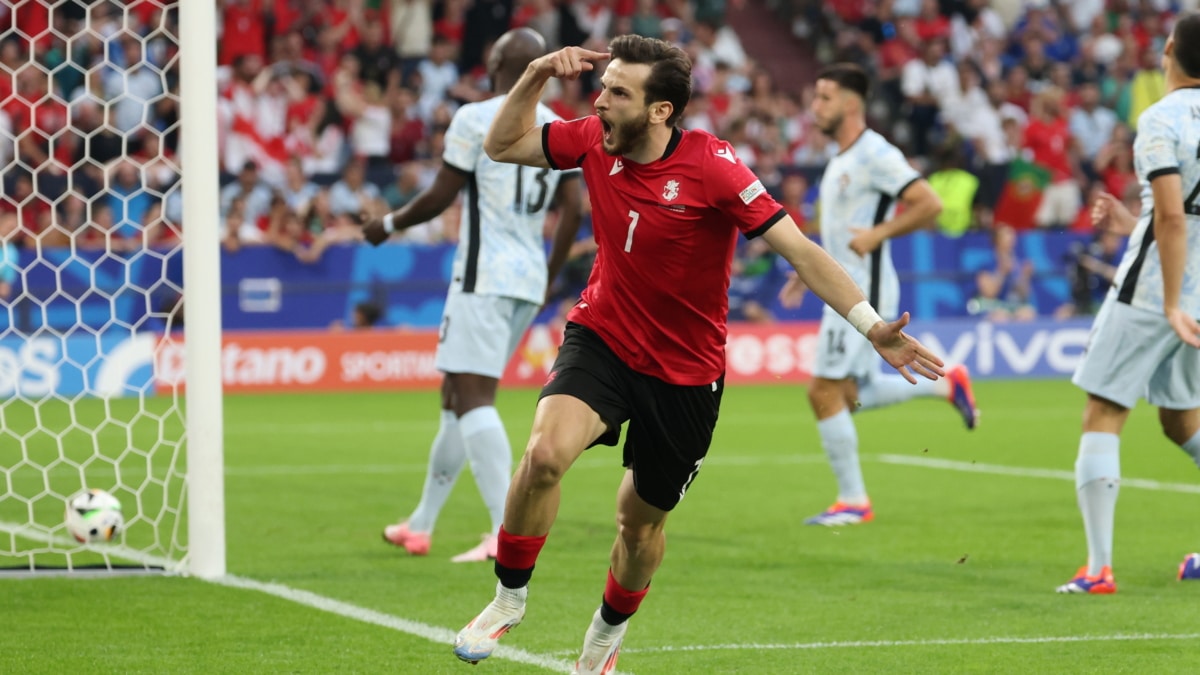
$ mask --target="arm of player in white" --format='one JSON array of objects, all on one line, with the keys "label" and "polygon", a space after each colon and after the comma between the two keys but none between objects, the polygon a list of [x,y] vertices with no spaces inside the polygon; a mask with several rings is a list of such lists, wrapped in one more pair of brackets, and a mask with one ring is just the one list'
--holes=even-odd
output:
[{"label": "arm of player in white", "polygon": [[593,69],[593,61],[608,59],[608,54],[575,47],[568,47],[533,60],[501,105],[484,142],[484,150],[493,161],[545,168],[550,166],[543,147],[542,126],[536,124],[537,105],[547,81],[552,77],[572,80]]},{"label": "arm of player in white", "polygon": [[1163,281],[1163,303],[1164,313],[1172,327],[1183,341],[1191,346],[1200,348],[1200,324],[1180,307],[1184,275],[1188,256],[1187,227],[1187,217],[1184,211],[1181,175],[1177,172],[1158,176],[1150,182],[1154,201],[1153,231],[1161,262]]},{"label": "arm of player in white", "polygon": [[802,282],[867,337],[883,358],[911,382],[916,383],[915,373],[932,380],[944,375],[943,362],[919,342],[902,331],[909,321],[907,312],[899,320],[890,323],[883,321],[845,270],[825,251],[802,233],[790,216],[785,216],[763,234],[764,239],[793,266]]}]

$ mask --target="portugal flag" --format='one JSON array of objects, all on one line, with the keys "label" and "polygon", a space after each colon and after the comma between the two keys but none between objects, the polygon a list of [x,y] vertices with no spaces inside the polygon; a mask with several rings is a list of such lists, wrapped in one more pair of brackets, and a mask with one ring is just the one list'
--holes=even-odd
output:
[{"label": "portugal flag", "polygon": [[1040,204],[1044,190],[1050,181],[1051,175],[1048,169],[1019,157],[1010,163],[1007,181],[995,208],[994,221],[997,225],[1006,224],[1018,230],[1032,229],[1035,225],[1034,216]]}]

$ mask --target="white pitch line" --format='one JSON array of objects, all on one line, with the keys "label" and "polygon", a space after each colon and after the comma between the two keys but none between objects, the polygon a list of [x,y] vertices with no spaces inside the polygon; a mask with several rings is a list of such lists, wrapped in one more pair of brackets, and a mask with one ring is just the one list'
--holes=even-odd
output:
[{"label": "white pitch line", "polygon": [[[875,460],[882,463],[965,472],[1074,481],[1076,476],[1072,471],[975,463],[907,455],[882,454],[873,456]],[[1121,477],[1121,486],[1148,490],[1200,494],[1200,485],[1161,482],[1156,480]]]},{"label": "white pitch line", "polygon": [[[433,642],[452,646],[457,632],[448,629],[434,626],[388,614],[281,584],[266,582],[230,575],[205,581],[228,587],[261,592],[292,602],[354,620],[387,628]],[[526,664],[561,673],[570,673],[573,669],[573,662],[542,655],[507,646],[499,646],[491,657]],[[110,558],[134,561],[149,567],[158,567],[168,570],[177,569],[179,562],[119,545],[105,545],[88,549]],[[80,545],[70,537],[53,535],[42,529],[0,520],[0,530],[31,540],[56,545],[64,549],[76,549]],[[23,576],[61,576],[57,574],[31,573]],[[88,578],[104,578],[98,575],[88,575]]]},{"label": "white pitch line", "polygon": [[853,648],[878,648],[901,647],[992,645],[1001,644],[1043,644],[1115,641],[1192,640],[1200,639],[1200,633],[1172,634],[1134,634],[1025,637],[1008,637],[958,638],[915,640],[841,641],[783,644],[737,643],[729,644],[672,646],[641,648],[622,648],[623,654],[711,651],[762,650],[811,650]]}]

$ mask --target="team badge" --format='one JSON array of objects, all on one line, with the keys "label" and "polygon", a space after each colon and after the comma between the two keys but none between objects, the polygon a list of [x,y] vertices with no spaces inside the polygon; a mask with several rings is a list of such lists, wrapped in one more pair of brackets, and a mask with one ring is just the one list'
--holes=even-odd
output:
[{"label": "team badge", "polygon": [[667,181],[663,189],[662,196],[666,201],[673,201],[678,197],[680,184],[677,180],[672,179]]}]

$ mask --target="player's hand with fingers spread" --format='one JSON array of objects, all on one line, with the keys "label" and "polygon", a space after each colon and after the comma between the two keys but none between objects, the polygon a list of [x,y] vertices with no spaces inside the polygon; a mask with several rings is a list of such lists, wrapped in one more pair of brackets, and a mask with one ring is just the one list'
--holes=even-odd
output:
[{"label": "player's hand with fingers spread", "polygon": [[531,67],[544,75],[569,80],[575,80],[583,73],[594,70],[596,63],[610,58],[610,54],[572,46],[545,55],[532,62]]},{"label": "player's hand with fingers spread", "polygon": [[882,321],[875,324],[868,333],[867,337],[880,355],[903,376],[911,383],[916,384],[916,374],[934,381],[944,375],[944,362],[914,338],[904,333],[903,329],[910,321],[910,314],[906,312],[897,320],[889,323]]},{"label": "player's hand with fingers spread", "polygon": [[1191,316],[1181,309],[1177,307],[1168,309],[1165,312],[1168,321],[1178,336],[1187,344],[1195,348],[1200,348],[1200,325],[1195,318]]}]

